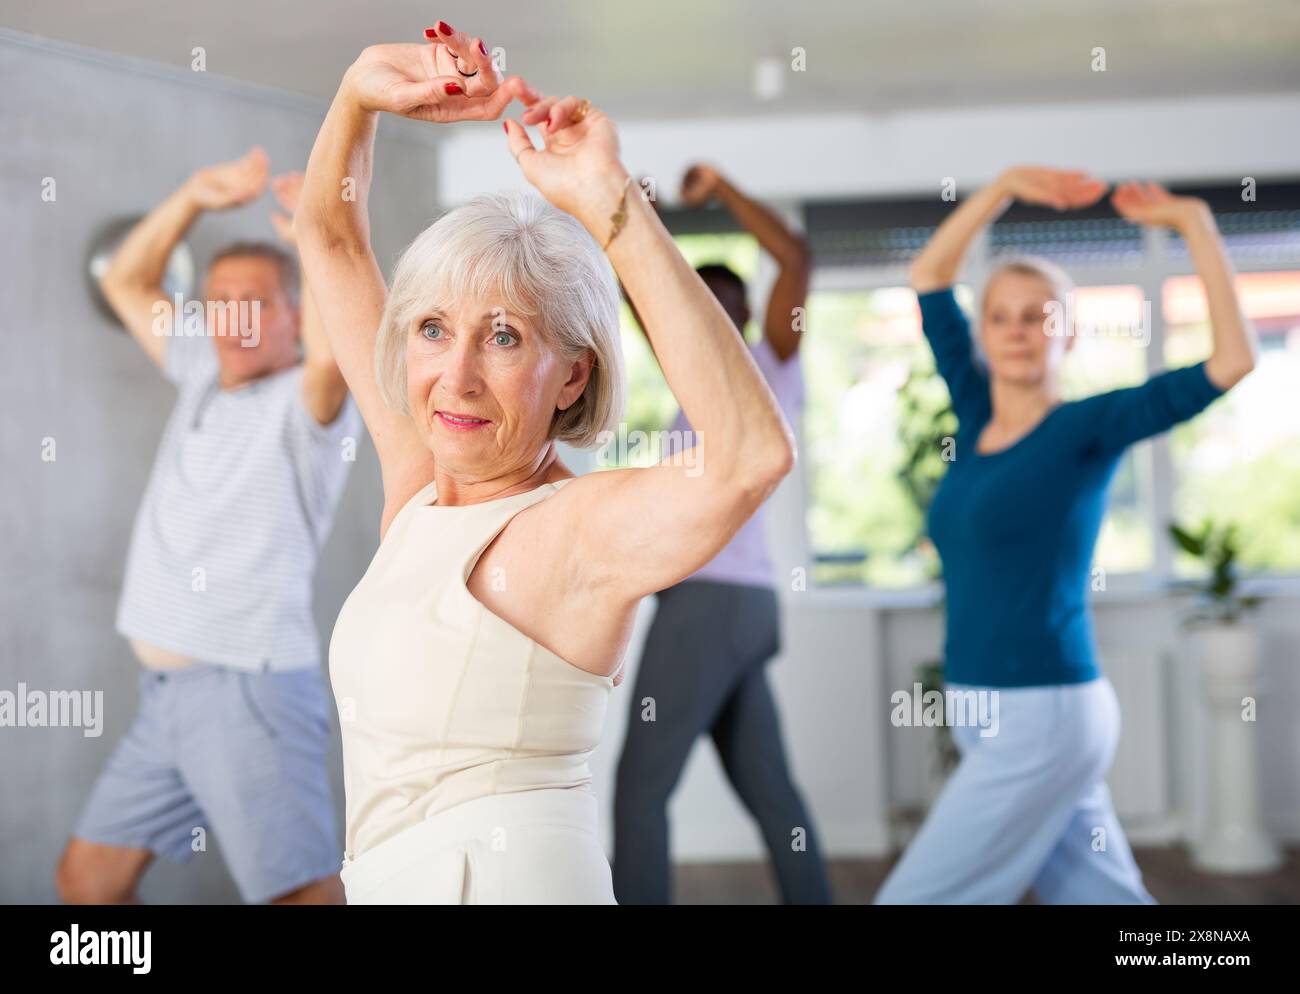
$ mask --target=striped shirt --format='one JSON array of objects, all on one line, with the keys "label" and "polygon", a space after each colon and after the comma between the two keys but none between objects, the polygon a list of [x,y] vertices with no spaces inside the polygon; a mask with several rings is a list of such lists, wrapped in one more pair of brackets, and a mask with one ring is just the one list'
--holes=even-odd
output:
[{"label": "striped shirt", "polygon": [[220,389],[215,348],[209,336],[185,336],[178,330],[165,349],[164,375],[179,388],[179,397],[167,423],[133,530],[117,618],[118,633],[191,658],[242,668],[284,670],[320,665],[320,648],[311,608],[313,571],[355,453],[361,420],[350,396],[331,425],[319,426],[301,400],[301,363],[233,389]]}]

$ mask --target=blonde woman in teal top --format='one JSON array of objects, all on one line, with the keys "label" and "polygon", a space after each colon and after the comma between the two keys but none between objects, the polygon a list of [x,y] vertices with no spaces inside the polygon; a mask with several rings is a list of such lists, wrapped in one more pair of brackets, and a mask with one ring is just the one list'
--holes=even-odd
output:
[{"label": "blonde woman in teal top", "polygon": [[1108,185],[1081,172],[1019,166],[965,201],[943,223],[910,269],[925,331],[959,420],[955,458],[929,510],[930,531],[942,559],[947,596],[946,677],[950,691],[996,695],[997,724],[982,729],[947,716],[963,758],[912,845],[881,888],[877,903],[1015,903],[1031,888],[1041,903],[1151,903],[1104,785],[1120,732],[1114,689],[1099,668],[1085,590],[1110,481],[1126,447],[1195,415],[1252,370],[1257,344],[1235,293],[1232,270],[1206,203],[1150,184],[1128,183],[1115,190],[1110,203],[1131,223],[1172,228],[1183,238],[1206,290],[1213,335],[1212,355],[1197,365],[1156,375],[1143,384],[1071,402],[1061,400],[1060,365],[1079,330],[1058,323],[1073,289],[1068,276],[1046,260],[1018,259],[996,267],[985,288],[978,318],[983,359],[976,359],[969,324],[954,300],[952,286],[971,241],[1015,199],[1065,210],[1087,207],[1105,195]]}]

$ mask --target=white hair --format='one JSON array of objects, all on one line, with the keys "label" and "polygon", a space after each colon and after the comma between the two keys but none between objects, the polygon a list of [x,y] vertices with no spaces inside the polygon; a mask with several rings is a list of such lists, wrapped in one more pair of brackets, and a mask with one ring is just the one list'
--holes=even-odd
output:
[{"label": "white hair", "polygon": [[568,409],[555,411],[549,437],[580,447],[596,446],[602,432],[614,429],[623,414],[626,392],[619,328],[620,297],[613,273],[600,247],[576,219],[536,196],[519,193],[484,194],[441,216],[409,245],[398,262],[376,341],[376,375],[381,396],[389,408],[410,415],[406,386],[406,346],[415,323],[434,309],[447,309],[455,299],[496,296],[507,311],[535,318],[540,335],[569,363],[591,352],[595,354],[585,391]]}]

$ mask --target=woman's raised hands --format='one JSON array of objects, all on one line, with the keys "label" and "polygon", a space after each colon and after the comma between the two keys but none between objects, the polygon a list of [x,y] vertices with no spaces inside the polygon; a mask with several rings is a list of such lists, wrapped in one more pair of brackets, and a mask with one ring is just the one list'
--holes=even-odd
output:
[{"label": "woman's raised hands", "polygon": [[1118,186],[1111,198],[1111,203],[1118,214],[1130,222],[1143,225],[1179,228],[1195,215],[1208,213],[1208,209],[1205,202],[1199,198],[1173,195],[1160,184],[1130,182]]},{"label": "woman's raised hands", "polygon": [[1061,211],[1085,208],[1097,202],[1109,188],[1106,182],[1092,177],[1084,170],[1062,170],[1048,167],[1030,166],[1019,166],[1007,170],[1000,179],[1007,192],[1022,202],[1051,207]]},{"label": "woman's raised hands", "polygon": [[600,241],[607,237],[610,214],[620,203],[629,176],[620,161],[618,137],[612,121],[587,101],[570,95],[563,98],[547,97],[532,105],[522,116],[523,123],[537,125],[543,140],[543,149],[537,149],[523,126],[517,121],[507,118],[504,125],[510,149],[526,178],[551,204],[575,216]]},{"label": "woman's raised hands", "polygon": [[541,97],[520,77],[502,77],[481,39],[465,35],[440,20],[434,28],[426,29],[427,44],[391,44],[366,47],[346,74],[344,84],[362,110],[388,113],[436,123],[447,123],[464,120],[490,120],[498,118],[513,98],[531,106]]}]

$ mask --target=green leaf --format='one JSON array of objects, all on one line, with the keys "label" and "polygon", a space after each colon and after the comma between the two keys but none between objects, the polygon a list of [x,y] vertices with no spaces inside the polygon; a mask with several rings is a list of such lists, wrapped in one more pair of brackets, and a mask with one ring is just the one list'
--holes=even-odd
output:
[{"label": "green leaf", "polygon": [[1176,523],[1170,523],[1169,532],[1177,544],[1185,551],[1194,556],[1199,557],[1203,556],[1205,552],[1205,545],[1203,540],[1192,535]]}]

